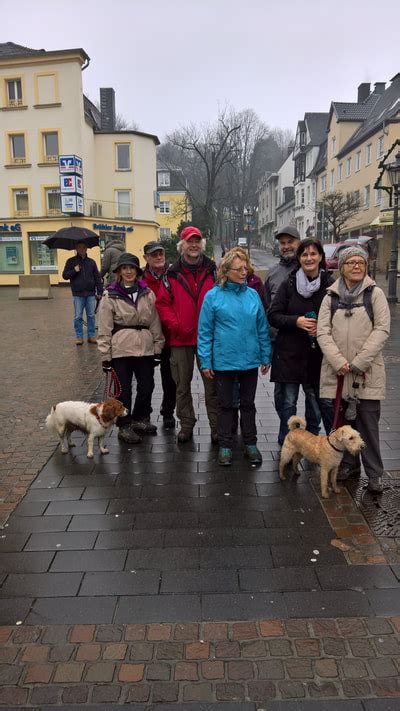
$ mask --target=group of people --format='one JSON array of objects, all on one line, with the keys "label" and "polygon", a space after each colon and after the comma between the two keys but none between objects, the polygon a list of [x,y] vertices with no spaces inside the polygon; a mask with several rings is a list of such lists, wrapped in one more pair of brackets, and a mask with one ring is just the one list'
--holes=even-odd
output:
[{"label": "group of people", "polygon": [[[175,428],[174,410],[181,425],[176,439],[180,445],[191,440],[196,420],[193,404],[192,385],[195,360],[202,378],[212,443],[219,446],[218,463],[227,467],[233,462],[233,436],[240,423],[245,455],[252,464],[261,464],[262,457],[257,445],[255,398],[259,371],[263,376],[270,370],[274,388],[274,405],[280,421],[278,441],[281,445],[287,433],[287,420],[296,412],[300,386],[305,394],[305,416],[308,431],[318,435],[322,422],[327,435],[332,429],[338,378],[343,376],[344,423],[351,423],[360,433],[367,444],[361,455],[370,491],[381,492],[383,467],[379,446],[380,404],[385,395],[385,374],[382,351],[390,330],[390,312],[383,292],[368,275],[368,255],[361,247],[353,246],[341,252],[338,278],[335,282],[326,269],[324,250],[318,239],[302,239],[294,226],[286,226],[277,233],[280,255],[279,263],[269,271],[265,284],[255,275],[246,251],[238,247],[226,251],[218,267],[205,253],[205,238],[196,226],[188,226],[181,231],[177,259],[173,265],[166,264],[165,251],[160,242],[148,242],[144,248],[145,269],[141,268],[138,257],[125,251],[122,243],[111,245],[100,274],[89,268],[87,255],[77,249],[78,261],[68,260],[63,275],[70,279],[74,297],[77,344],[82,343],[82,332],[78,327],[82,311],[81,292],[82,272],[91,275],[100,298],[97,341],[105,371],[114,369],[121,384],[121,400],[130,413],[117,421],[119,439],[132,444],[140,442],[142,434],[155,434],[158,430],[151,421],[154,368],[160,364],[163,395],[161,407],[164,428]],[[345,454],[337,479],[360,475],[360,461]],[[94,326],[88,317],[88,341],[94,342]],[[136,397],[132,405],[132,377],[136,378]],[[102,296],[102,279],[108,272],[110,278]]]}]

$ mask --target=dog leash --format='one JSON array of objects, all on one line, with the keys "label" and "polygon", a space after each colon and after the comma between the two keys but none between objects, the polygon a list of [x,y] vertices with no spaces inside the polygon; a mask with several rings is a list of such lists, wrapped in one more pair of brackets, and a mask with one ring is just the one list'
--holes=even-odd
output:
[{"label": "dog leash", "polygon": [[103,399],[104,400],[111,398],[117,399],[120,395],[122,390],[120,382],[115,370],[113,368],[106,373],[106,378]]},{"label": "dog leash", "polygon": [[333,421],[331,431],[331,433],[335,431],[340,425],[342,421],[343,408],[342,407],[342,395],[344,380],[344,375],[337,375],[337,383],[336,394],[334,404]]}]

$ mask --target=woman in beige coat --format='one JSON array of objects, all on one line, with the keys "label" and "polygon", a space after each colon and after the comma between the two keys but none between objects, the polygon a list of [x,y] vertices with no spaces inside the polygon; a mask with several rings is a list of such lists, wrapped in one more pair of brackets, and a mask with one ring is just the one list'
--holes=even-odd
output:
[{"label": "woman in beige coat", "polygon": [[[383,467],[379,444],[380,401],[385,398],[385,372],[382,350],[390,332],[390,312],[384,293],[367,274],[368,256],[361,247],[355,246],[342,251],[339,262],[340,276],[328,290],[319,313],[317,335],[323,358],[321,371],[320,394],[321,398],[335,398],[338,375],[344,375],[343,398],[346,402],[345,421],[359,431],[366,444],[361,454],[364,468],[369,480],[368,489],[376,494],[383,491]],[[360,461],[345,452],[337,477],[341,480],[360,475]]]},{"label": "woman in beige coat", "polygon": [[[98,338],[98,345],[102,358],[103,370],[107,372],[113,368],[118,376],[122,389],[119,398],[128,410],[129,414],[117,420],[119,439],[129,443],[137,443],[142,440],[137,433],[156,434],[157,429],[150,421],[152,395],[154,388],[154,370],[155,360],[159,359],[164,343],[164,339],[158,314],[155,308],[155,295],[139,278],[143,273],[136,256],[128,253],[124,253],[119,257],[116,269],[116,281],[105,290],[99,309]],[[136,379],[136,397],[132,410],[132,381],[134,375]]]}]

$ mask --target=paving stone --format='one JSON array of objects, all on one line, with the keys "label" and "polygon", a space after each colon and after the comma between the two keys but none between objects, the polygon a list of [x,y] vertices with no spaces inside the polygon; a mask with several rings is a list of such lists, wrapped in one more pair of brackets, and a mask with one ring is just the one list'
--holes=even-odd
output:
[{"label": "paving stone", "polygon": [[322,589],[329,590],[350,590],[356,588],[366,589],[379,588],[398,588],[400,583],[389,566],[383,566],[365,565],[363,566],[341,566],[337,569],[329,566],[318,566],[316,573],[320,582]]},{"label": "paving stone", "polygon": [[267,643],[270,655],[273,656],[282,657],[293,656],[293,649],[292,645],[290,641],[286,639],[270,639]]},{"label": "paving stone", "polygon": [[157,659],[161,659],[172,660],[182,659],[184,655],[184,648],[183,643],[179,642],[160,642],[157,646]]},{"label": "paving stone", "polygon": [[190,702],[213,701],[214,697],[213,689],[211,684],[203,682],[195,684],[188,684],[184,687],[183,692],[183,697],[184,701]]},{"label": "paving stone", "polygon": [[224,662],[220,661],[205,661],[207,662],[202,662],[201,666],[202,676],[206,679],[212,680],[223,679],[224,677]]},{"label": "paving stone", "polygon": [[258,658],[267,656],[267,651],[265,641],[261,640],[257,641],[250,641],[240,642],[240,652],[241,656],[246,658],[251,657]]},{"label": "paving stone", "polygon": [[189,623],[185,624],[176,624],[174,632],[174,640],[190,640],[197,639],[199,632],[199,628],[198,624],[194,623]]},{"label": "paving stone", "polygon": [[228,571],[212,570],[210,569],[206,571],[180,571],[179,575],[173,572],[163,572],[161,583],[161,593],[181,593],[212,592],[227,593],[239,591],[237,576],[235,571]]},{"label": "paving stone", "polygon": [[385,616],[400,615],[400,598],[399,591],[395,589],[390,590],[386,589],[387,590],[372,590],[368,591],[367,595],[371,608],[372,614],[378,616]]},{"label": "paving stone", "polygon": [[[93,550],[89,551],[80,551],[79,556],[73,551],[65,551],[57,552],[51,565],[50,572],[69,572],[80,571],[84,572],[95,571],[118,571],[123,570],[127,554],[127,552],[123,550],[106,551]],[[51,555],[51,554],[26,554],[24,555]]]},{"label": "paving stone", "polygon": [[6,685],[10,684],[13,685],[17,685],[22,672],[22,668],[11,664],[0,664],[0,685]]},{"label": "paving stone", "polygon": [[[134,683],[141,681],[143,679],[145,666],[142,664],[121,664],[118,673],[118,678],[121,682]],[[112,674],[110,669],[110,678],[106,680],[111,681],[114,671],[114,665],[110,665],[113,667]]]},{"label": "paving stone", "polygon": [[307,659],[289,659],[289,658],[285,660],[285,664],[288,674],[291,679],[309,679],[313,678],[313,671],[312,667],[311,660]]},{"label": "paving stone", "polygon": [[345,658],[340,660],[340,662],[344,676],[350,679],[357,679],[364,678],[368,676],[368,671],[365,662],[359,659]]},{"label": "paving stone", "polygon": [[177,683],[156,682],[153,684],[153,688],[152,699],[153,703],[168,702],[173,702],[178,700],[179,686]]},{"label": "paving stone", "polygon": [[69,662],[65,663],[61,663],[56,666],[53,682],[56,683],[76,683],[81,680],[84,668],[84,664],[75,662]]},{"label": "paving stone", "polygon": [[141,623],[160,622],[181,622],[197,620],[201,618],[200,595],[181,595],[177,596],[172,595],[128,596],[130,597],[121,596],[115,613],[114,620],[117,624],[137,622]]},{"label": "paving stone", "polygon": [[87,702],[89,694],[89,688],[81,685],[79,686],[64,688],[62,692],[62,702],[66,704],[83,704]]},{"label": "paving stone", "polygon": [[372,671],[373,675],[379,678],[386,677],[395,677],[398,673],[395,665],[390,658],[380,658],[368,660],[369,665]]},{"label": "paving stone", "polygon": [[383,635],[392,634],[393,630],[388,620],[381,618],[372,618],[365,621],[370,634],[375,635]]},{"label": "paving stone", "polygon": [[286,616],[286,607],[283,599],[283,595],[279,593],[269,593],[271,594],[260,593],[248,594],[228,595],[223,594],[215,595],[202,595],[203,620],[226,620],[255,619],[262,617],[281,618]]},{"label": "paving stone", "polygon": [[77,594],[81,582],[82,576],[80,573],[71,573],[67,574],[61,573],[28,573],[24,574],[11,574],[7,576],[7,580],[0,589],[0,597],[20,597],[22,592],[24,596],[37,597],[69,597]]},{"label": "paving stone", "polygon": [[393,636],[380,636],[373,640],[374,645],[378,653],[379,654],[396,656],[394,655],[400,655],[400,641]]},{"label": "paving stone", "polygon": [[276,690],[275,686],[272,682],[266,681],[252,681],[248,683],[248,695],[250,699],[259,702],[263,702],[267,699],[276,698]]},{"label": "paving stone", "polygon": [[368,639],[350,639],[349,643],[351,651],[354,657],[371,657],[376,656],[374,648],[370,640]]},{"label": "paving stone", "polygon": [[283,593],[283,597],[288,609],[288,613],[290,617],[325,617],[327,613],[331,616],[340,617],[347,617],[357,615],[369,616],[370,612],[368,601],[361,593],[352,591],[344,591],[339,595],[335,592],[328,591],[318,592]]},{"label": "paving stone", "polygon": [[[176,662],[175,669],[174,678],[176,681],[187,680],[197,681],[199,677],[198,672],[197,663],[193,662]],[[210,678],[209,676],[204,678]],[[169,675],[167,678],[169,679]]]},{"label": "paving stone", "polygon": [[48,570],[53,558],[54,554],[50,552],[35,552],[30,553],[26,552],[12,552],[4,553],[0,553],[0,572],[5,572],[9,574],[14,573],[38,573],[45,572]]},{"label": "paving stone", "polygon": [[348,697],[363,698],[371,694],[371,688],[369,682],[365,680],[353,679],[344,679],[343,682],[343,689],[344,695]]},{"label": "paving stone", "polygon": [[203,628],[202,637],[205,640],[210,640],[214,641],[223,640],[227,639],[228,635],[228,628],[227,624],[223,623],[204,623]]},{"label": "paving stone", "polygon": [[333,659],[315,659],[315,671],[318,676],[326,678],[333,678],[338,676],[338,669],[336,661]]},{"label": "paving stone", "polygon": [[216,697],[217,701],[244,701],[245,697],[245,688],[243,684],[231,682],[232,683],[216,683]]},{"label": "paving stone", "polygon": [[240,647],[238,641],[221,641],[216,643],[215,648],[215,654],[217,658],[240,658]]},{"label": "paving stone", "polygon": [[282,681],[278,683],[278,687],[283,699],[298,698],[304,698],[306,693],[305,690],[305,686],[301,682],[289,681]]},{"label": "paving stone", "polygon": [[38,618],[47,624],[73,624],[78,622],[99,623],[111,622],[113,617],[116,604],[116,598],[106,597],[95,597],[97,598],[83,597],[69,598],[65,597],[61,607],[56,598],[52,599],[48,598],[38,598],[35,602],[31,601],[30,606],[31,611],[26,618],[26,623],[30,624],[37,621]]},{"label": "paving stone", "polygon": [[122,688],[116,684],[101,684],[103,685],[94,686],[92,692],[91,700],[93,704],[104,704],[117,703],[120,699]]},{"label": "paving stone", "polygon": [[268,660],[258,661],[257,663],[258,675],[260,679],[269,679],[273,680],[278,679],[285,679],[285,673],[283,663],[280,659],[269,659]]},{"label": "paving stone", "polygon": [[142,642],[138,641],[130,646],[130,659],[139,661],[140,660],[147,661],[153,658],[154,650],[154,644],[147,642]]}]

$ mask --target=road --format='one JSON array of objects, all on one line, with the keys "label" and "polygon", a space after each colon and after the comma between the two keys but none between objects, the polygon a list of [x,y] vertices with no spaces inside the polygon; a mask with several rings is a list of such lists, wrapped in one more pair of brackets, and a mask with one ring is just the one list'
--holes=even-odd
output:
[{"label": "road", "polygon": [[[250,256],[251,261],[255,269],[268,269],[276,265],[278,261],[277,258],[272,256],[271,251],[252,247],[251,249]],[[221,255],[221,248],[219,244],[214,245],[214,255],[217,262],[219,262]]]}]

